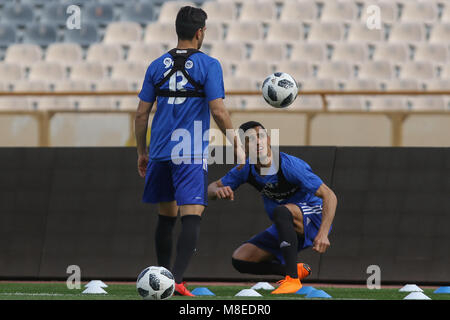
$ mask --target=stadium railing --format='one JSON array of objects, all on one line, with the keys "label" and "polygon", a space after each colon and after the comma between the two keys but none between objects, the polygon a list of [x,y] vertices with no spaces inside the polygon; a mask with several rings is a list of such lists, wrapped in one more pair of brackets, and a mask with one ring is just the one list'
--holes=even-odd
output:
[{"label": "stadium railing", "polygon": [[[389,95],[407,96],[428,95],[445,95],[450,96],[450,91],[301,91],[301,95],[320,95],[324,104],[322,110],[305,110],[297,109],[288,111],[291,114],[301,114],[306,116],[305,137],[305,145],[311,145],[311,124],[314,117],[320,114],[349,115],[385,115],[390,120],[391,126],[391,146],[403,146],[403,122],[411,115],[435,115],[450,116],[450,112],[445,110],[395,110],[390,111],[380,110],[375,111],[357,110],[329,110],[328,105],[327,96],[349,95],[368,96]],[[15,110],[7,109],[5,110],[0,110],[0,116],[4,115],[21,116],[32,116],[37,120],[38,126],[38,146],[43,147],[47,147],[51,146],[50,137],[50,124],[53,117],[57,114],[67,113],[74,114],[91,114],[95,113],[114,114],[128,114],[129,118],[129,141],[128,145],[134,145],[135,141],[134,136],[134,118],[137,111],[126,109],[128,110],[113,109],[115,110],[95,109],[82,110],[74,109],[23,110]],[[55,97],[68,96],[137,96],[138,92],[127,91],[121,92],[117,91],[101,92],[0,92],[0,97],[5,96],[21,97],[34,96],[51,96]],[[238,109],[228,110],[230,114],[237,113],[276,113],[285,112],[281,109],[271,108],[265,108],[260,110],[253,108],[251,109]],[[236,96],[242,96],[261,95],[260,91],[228,91],[225,95]]]}]

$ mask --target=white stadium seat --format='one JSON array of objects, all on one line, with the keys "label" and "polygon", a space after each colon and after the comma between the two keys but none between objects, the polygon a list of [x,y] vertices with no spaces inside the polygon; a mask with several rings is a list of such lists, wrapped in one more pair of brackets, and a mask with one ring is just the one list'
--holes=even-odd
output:
[{"label": "white stadium seat", "polygon": [[66,77],[66,73],[64,67],[60,64],[56,62],[37,62],[31,66],[28,78],[31,80],[40,80],[44,79],[47,81],[58,81],[62,80]]},{"label": "white stadium seat", "polygon": [[48,46],[46,52],[45,61],[50,62],[55,62],[65,66],[70,66],[74,64],[82,61],[83,57],[83,50],[79,44],[73,43],[55,43]]},{"label": "white stadium seat", "polygon": [[407,101],[405,97],[401,96],[377,96],[375,97],[371,97],[367,98],[369,105],[369,109],[372,111],[404,111],[408,109]]},{"label": "white stadium seat", "polygon": [[206,24],[207,28],[208,28],[209,23],[214,22],[229,22],[236,19],[237,14],[237,10],[235,4],[230,2],[207,1],[203,3],[202,8],[207,13],[208,17]]},{"label": "white stadium seat", "polygon": [[327,53],[326,44],[322,42],[312,42],[304,43],[298,42],[300,43],[295,43],[291,51],[290,60],[297,61],[319,62],[327,59]]},{"label": "white stadium seat", "polygon": [[0,62],[0,79],[3,81],[13,81],[20,80],[24,78],[24,73],[22,68],[19,64],[13,63]]},{"label": "white stadium seat", "polygon": [[226,76],[228,77],[224,77],[224,86],[226,91],[253,91],[258,90],[260,89],[257,82],[254,78],[244,76],[240,77],[230,76]]},{"label": "white stadium seat", "polygon": [[131,84],[133,89],[138,90],[143,82],[146,71],[149,66],[145,63],[121,62],[114,65],[112,71],[111,75],[111,79],[126,79]]},{"label": "white stadium seat", "polygon": [[39,45],[31,44],[11,44],[6,50],[4,61],[10,63],[18,64],[22,66],[28,66],[38,61],[41,61],[43,56],[43,51]]},{"label": "white stadium seat", "polygon": [[422,89],[420,84],[417,79],[407,78],[409,79],[393,79],[384,81],[385,90],[390,91],[419,91]]},{"label": "white stadium seat", "polygon": [[311,78],[308,78],[301,81],[296,80],[300,82],[301,86],[301,90],[314,91],[333,91],[338,90],[338,83],[336,79]]},{"label": "white stadium seat", "polygon": [[404,62],[409,60],[409,52],[408,45],[404,43],[386,43],[377,43],[375,46],[373,56],[373,60],[388,60],[392,62]]},{"label": "white stadium seat", "polygon": [[121,92],[130,91],[131,87],[126,78],[122,78],[124,79],[105,79],[98,81],[96,81],[94,87],[96,92],[97,91],[123,91]]},{"label": "white stadium seat", "polygon": [[325,42],[342,41],[344,34],[344,29],[342,24],[337,22],[315,22],[311,24],[310,29],[307,36],[307,41],[321,41]]},{"label": "white stadium seat", "polygon": [[431,62],[425,61],[414,62],[410,61],[400,65],[400,77],[406,79],[433,79],[436,75],[435,67]]},{"label": "white stadium seat", "polygon": [[358,78],[365,79],[390,79],[394,77],[394,69],[391,63],[388,61],[378,60],[380,61],[368,61],[363,63],[359,65],[358,70]]},{"label": "white stadium seat", "polygon": [[409,97],[408,100],[411,104],[412,110],[415,111],[421,110],[424,111],[444,111],[446,108],[446,104],[443,96],[437,96],[426,95],[422,96],[419,96]]},{"label": "white stadium seat", "polygon": [[[34,79],[36,80],[22,80],[16,81],[13,83],[14,91],[17,92],[44,92],[49,91],[49,85],[47,81],[42,80],[38,80]],[[33,101],[37,98],[35,96],[31,97],[30,96],[30,101]]]},{"label": "white stadium seat", "polygon": [[378,42],[386,40],[384,34],[384,29],[369,29],[365,23],[355,22],[350,25],[350,27],[347,36],[347,42]]},{"label": "white stadium seat", "polygon": [[420,21],[426,23],[431,23],[436,21],[438,17],[438,9],[433,3],[429,3],[425,1],[416,2],[414,1],[405,2],[402,10],[401,21],[406,22],[415,22]]},{"label": "white stadium seat", "polygon": [[167,23],[155,22],[147,24],[145,29],[144,42],[152,44],[159,43],[165,44],[173,48],[176,46],[178,38],[176,32],[175,25],[172,21]]},{"label": "white stadium seat", "polygon": [[415,47],[414,61],[432,61],[438,63],[445,63],[449,61],[449,53],[448,44],[437,44],[423,43],[418,43]]},{"label": "white stadium seat", "polygon": [[300,1],[285,1],[282,9],[280,17],[280,21],[287,22],[304,22],[309,23],[318,19],[318,8],[315,1],[309,0],[304,0]]},{"label": "white stadium seat", "polygon": [[347,91],[376,91],[380,89],[380,86],[376,80],[372,79],[361,79],[358,78],[354,79],[346,79],[343,81],[341,81],[343,88]]},{"label": "white stadium seat", "polygon": [[323,6],[321,16],[321,21],[341,21],[343,22],[355,20],[357,18],[358,8],[354,2],[336,1],[327,1],[323,2]]},{"label": "white stadium seat", "polygon": [[227,41],[223,41],[221,42],[215,42],[211,48],[210,55],[220,61],[237,62],[245,60],[247,53],[246,46],[244,42]]},{"label": "white stadium seat", "polygon": [[146,63],[148,64],[165,53],[165,51],[160,44],[140,43],[136,43],[131,45],[127,56],[127,61],[131,62]]},{"label": "white stadium seat", "polygon": [[252,60],[265,60],[270,61],[273,63],[287,59],[287,48],[281,45],[274,43],[261,42],[257,42],[252,44],[252,52],[250,58]]},{"label": "white stadium seat", "polygon": [[106,29],[103,41],[106,44],[110,44],[129,45],[141,41],[142,37],[142,29],[139,23],[133,22],[113,22],[109,23]]},{"label": "white stadium seat", "polygon": [[326,61],[321,63],[318,67],[317,75],[319,78],[342,79],[346,79],[354,77],[354,73],[351,64],[344,61]]},{"label": "white stadium seat", "polygon": [[95,43],[97,44],[92,44],[89,48],[87,52],[86,59],[87,62],[93,62],[98,63],[104,66],[111,66],[123,60],[122,49],[120,45],[116,44],[111,44]]},{"label": "white stadium seat", "polygon": [[237,63],[236,74],[234,75],[243,77],[247,76],[257,80],[262,81],[268,76],[272,73],[272,69],[267,61],[242,61]]},{"label": "white stadium seat", "polygon": [[244,41],[249,42],[257,40],[263,40],[263,28],[259,22],[236,22],[229,25],[228,32],[226,38],[227,41]]},{"label": "white stadium seat", "polygon": [[295,22],[277,22],[279,21],[270,23],[268,32],[265,40],[268,42],[281,43],[293,43],[304,40],[304,30],[302,24]]},{"label": "white stadium seat", "polygon": [[276,66],[276,71],[288,73],[298,82],[306,78],[312,77],[313,73],[313,68],[311,64],[310,64],[306,61],[300,61],[296,60],[294,61],[283,61],[279,62]]},{"label": "white stadium seat", "polygon": [[426,32],[425,33],[425,28],[424,24],[418,22],[406,23],[401,23],[400,22],[393,24],[390,33],[388,41],[391,42],[415,42],[424,41]]},{"label": "white stadium seat", "polygon": [[365,44],[353,43],[337,43],[333,45],[333,49],[332,60],[341,61],[358,62],[362,62],[368,60],[368,50]]},{"label": "white stadium seat", "polygon": [[319,95],[299,95],[293,103],[286,109],[287,111],[304,110],[322,110],[323,108],[323,101],[321,96]]},{"label": "white stadium seat", "polygon": [[90,96],[88,97],[82,97],[78,98],[77,96],[77,101],[78,109],[83,110],[98,110],[96,109],[105,110],[109,110],[116,109],[117,106],[115,105],[113,100],[111,97],[95,96]]},{"label": "white stadium seat", "polygon": [[450,41],[450,20],[446,23],[435,23],[432,27],[430,33],[429,39],[429,43],[437,43],[435,44],[449,43]]},{"label": "white stadium seat", "polygon": [[424,83],[425,86],[427,91],[450,91],[450,78],[446,78],[448,79],[434,79],[426,80]]},{"label": "white stadium seat", "polygon": [[55,93],[56,92],[77,92],[90,91],[90,86],[86,81],[82,80],[75,80],[68,79],[61,81],[57,81],[53,83]]},{"label": "white stadium seat", "polygon": [[450,79],[450,64],[447,63],[443,68],[441,72],[441,78],[444,79]]},{"label": "white stadium seat", "polygon": [[105,77],[105,72],[104,68],[101,63],[93,62],[83,62],[73,65],[70,76],[71,80],[82,80],[91,81],[100,80]]},{"label": "white stadium seat", "polygon": [[444,23],[450,23],[450,5],[447,0],[444,6],[443,11],[442,9],[441,21]]},{"label": "white stadium seat", "polygon": [[354,110],[358,111],[365,110],[365,104],[363,99],[359,96],[343,95],[335,96],[329,95],[331,96],[327,96],[327,102],[328,110],[337,111],[341,110],[344,111],[349,111]]},{"label": "white stadium seat", "polygon": [[247,1],[243,2],[240,13],[239,20],[242,21],[268,22],[269,21],[276,20],[277,16],[277,12],[276,7],[274,2],[270,0],[260,0],[256,1]]},{"label": "white stadium seat", "polygon": [[11,110],[15,111],[20,110],[31,110],[32,106],[29,99],[25,97],[0,97],[0,110]]},{"label": "white stadium seat", "polygon": [[37,106],[38,110],[64,110],[73,109],[74,107],[73,103],[70,98],[66,97],[63,97],[54,96],[50,97],[40,97],[37,101]]}]

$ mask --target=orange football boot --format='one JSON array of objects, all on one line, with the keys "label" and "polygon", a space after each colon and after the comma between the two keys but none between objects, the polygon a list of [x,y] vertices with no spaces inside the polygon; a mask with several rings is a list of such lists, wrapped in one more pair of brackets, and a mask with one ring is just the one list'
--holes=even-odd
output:
[{"label": "orange football boot", "polygon": [[189,296],[196,296],[190,292],[185,286],[185,282],[183,282],[179,284],[177,283],[175,283],[175,286],[174,295]]},{"label": "orange football boot", "polygon": [[277,282],[278,283],[280,284],[278,288],[271,292],[273,294],[291,294],[296,292],[302,288],[302,284],[298,278],[291,278],[290,276],[286,276],[285,279],[283,279]]}]

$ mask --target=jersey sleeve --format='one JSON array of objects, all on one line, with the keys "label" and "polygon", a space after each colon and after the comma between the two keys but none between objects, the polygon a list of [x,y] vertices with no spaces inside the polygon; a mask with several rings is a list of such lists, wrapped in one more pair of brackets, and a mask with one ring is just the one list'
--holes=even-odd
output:
[{"label": "jersey sleeve", "polygon": [[207,72],[206,80],[204,86],[204,90],[206,98],[208,102],[216,99],[220,98],[224,99],[225,97],[222,68],[218,60],[212,59]]},{"label": "jersey sleeve", "polygon": [[141,91],[138,95],[139,99],[145,102],[151,103],[155,101],[156,98],[155,93],[155,88],[153,83],[152,74],[152,63],[147,69],[144,79]]},{"label": "jersey sleeve", "polygon": [[301,187],[303,190],[313,194],[315,194],[317,190],[323,183],[320,177],[314,174],[310,166],[304,161],[296,157],[288,156],[283,158],[282,163],[283,169],[283,173],[286,178],[289,182],[293,183]]},{"label": "jersey sleeve", "polygon": [[236,190],[239,186],[246,182],[248,177],[250,167],[248,166],[250,165],[246,165],[240,170],[238,170],[239,165],[237,165],[231,170],[223,177],[221,179],[222,184],[225,186],[229,186],[232,190]]}]

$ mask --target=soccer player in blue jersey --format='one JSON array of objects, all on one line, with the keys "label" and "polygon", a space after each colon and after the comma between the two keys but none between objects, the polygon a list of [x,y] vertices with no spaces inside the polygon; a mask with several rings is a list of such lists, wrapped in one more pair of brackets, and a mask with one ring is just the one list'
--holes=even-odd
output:
[{"label": "soccer player in blue jersey", "polygon": [[[203,153],[208,147],[209,140],[203,138],[206,131],[210,129],[210,113],[221,131],[225,134],[227,130],[233,129],[229,115],[223,103],[224,95],[223,75],[219,61],[199,51],[202,45],[206,30],[205,22],[208,16],[202,9],[186,6],[179,10],[175,22],[178,39],[177,47],[153,61],[147,69],[139,96],[140,100],[135,119],[135,131],[138,155],[138,173],[145,178],[143,202],[157,204],[159,213],[155,234],[155,242],[158,264],[172,271],[176,284],[175,293],[188,296],[193,296],[183,283],[183,275],[195,250],[199,236],[201,216],[207,203],[207,163]],[[178,212],[180,212],[182,227],[176,245],[176,256],[173,267],[171,267],[172,235]],[[157,107],[152,123],[149,151],[146,150],[146,136],[149,114],[156,101]],[[244,160],[244,151],[235,143],[235,155],[239,162],[239,150]],[[231,136],[232,142],[236,142],[237,136]],[[179,148],[180,144],[189,147]]]},{"label": "soccer player in blue jersey", "polygon": [[[245,142],[247,155],[253,149],[257,161],[247,161],[243,168],[239,170],[235,167],[219,180],[210,184],[208,188],[208,195],[210,199],[225,199],[234,200],[234,192],[241,184],[248,183],[255,187],[261,194],[267,214],[273,223],[269,228],[256,235],[236,249],[232,256],[232,264],[240,272],[260,275],[265,274],[272,274],[286,276],[280,282],[280,286],[272,292],[273,294],[294,293],[302,287],[301,280],[310,274],[311,270],[307,264],[297,263],[297,252],[311,246],[316,251],[323,254],[330,245],[328,237],[335,214],[337,199],[333,191],[323,183],[321,179],[313,173],[309,165],[304,161],[296,157],[280,152],[279,157],[275,157],[270,146],[270,138],[262,124],[254,121],[243,123],[240,128],[245,135]],[[263,173],[262,168],[266,169]]]}]

